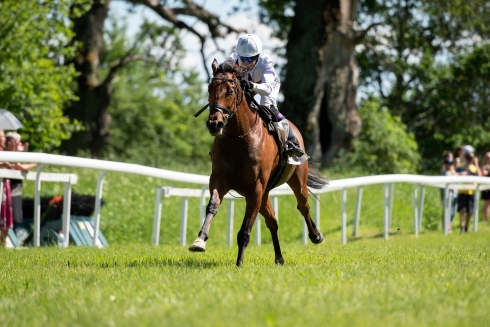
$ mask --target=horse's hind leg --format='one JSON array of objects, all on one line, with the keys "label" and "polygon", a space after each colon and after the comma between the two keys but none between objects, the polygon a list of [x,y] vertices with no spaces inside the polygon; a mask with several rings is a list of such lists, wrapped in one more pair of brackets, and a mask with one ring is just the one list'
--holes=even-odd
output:
[{"label": "horse's hind leg", "polygon": [[206,216],[203,224],[196,240],[189,246],[189,251],[194,252],[204,252],[206,249],[206,242],[208,238],[209,231],[211,224],[212,220],[217,213],[221,202],[223,198],[223,193],[219,193],[216,189],[212,189],[210,199],[206,208]]},{"label": "horse's hind leg", "polygon": [[308,191],[307,184],[308,168],[307,164],[303,164],[297,168],[287,183],[292,189],[294,193],[297,200],[297,208],[305,219],[306,225],[309,233],[309,237],[313,244],[320,244],[323,240],[323,235],[317,228],[310,215],[310,207],[308,203]]},{"label": "horse's hind leg", "polygon": [[282,255],[278,235],[278,222],[272,207],[270,199],[267,195],[267,198],[263,201],[260,209],[260,213],[265,219],[266,225],[270,231],[274,248],[275,256],[275,263],[281,265],[285,264]]}]

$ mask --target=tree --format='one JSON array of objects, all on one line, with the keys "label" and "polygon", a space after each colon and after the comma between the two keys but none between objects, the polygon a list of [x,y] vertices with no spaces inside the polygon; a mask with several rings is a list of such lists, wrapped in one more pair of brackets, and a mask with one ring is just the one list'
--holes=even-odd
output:
[{"label": "tree", "polygon": [[[356,6],[357,2],[352,0],[324,1],[280,1],[260,0],[264,10],[261,17],[267,21],[274,22],[277,29],[284,36],[284,31],[288,31],[288,41],[286,49],[286,72],[282,90],[284,95],[283,110],[299,127],[304,136],[308,153],[314,159],[328,166],[340,149],[350,149],[352,142],[360,133],[361,123],[356,104],[358,77],[357,65],[354,52],[357,45],[361,43],[370,26],[363,30],[354,29]],[[286,15],[293,10],[294,16]]]},{"label": "tree", "polygon": [[[112,84],[110,143],[100,152],[105,158],[142,164],[152,166],[174,166],[181,168],[182,164],[194,165],[200,162],[208,162],[208,152],[213,138],[205,130],[203,121],[192,116],[206,97],[197,73],[192,71],[182,71],[179,65],[166,62],[168,66],[164,70],[158,65],[148,65],[147,62],[137,61],[121,69]],[[131,44],[128,39],[125,20],[113,18],[109,27],[106,31],[105,49],[102,55],[101,74],[105,75],[110,67],[105,61],[110,63],[128,52]],[[172,58],[177,64],[183,58],[183,51],[176,51]],[[149,23],[145,23],[142,29],[159,28]],[[165,30],[171,30],[167,27],[160,27]],[[195,133],[201,129],[203,133]],[[161,35],[164,33],[160,32],[155,34]]]},{"label": "tree", "polygon": [[76,73],[72,66],[62,64],[66,59],[73,55],[74,47],[68,44],[72,34],[70,27],[66,20],[70,4],[78,1],[58,0],[46,0],[37,2],[33,6],[32,1],[18,1],[0,2],[0,107],[7,109],[13,113],[25,126],[19,131],[30,144],[30,150],[49,152],[60,145],[61,141],[69,138],[71,134],[77,127],[77,122],[64,116],[62,109],[65,104],[76,99],[73,89],[73,83]]},{"label": "tree", "polygon": [[489,81],[487,66],[489,60],[487,46],[490,39],[490,8],[487,1],[479,0],[470,2],[409,0],[405,1],[373,1],[361,1],[361,17],[383,22],[383,26],[370,32],[364,44],[365,48],[358,56],[362,74],[361,79],[364,89],[380,98],[381,104],[389,109],[392,114],[398,115],[416,137],[425,167],[440,166],[436,162],[444,150],[453,150],[456,146],[467,143],[476,145],[485,144],[483,136],[488,125]]},{"label": "tree", "polygon": [[[171,3],[154,1],[136,0],[126,1],[136,6],[141,4],[152,10],[162,18],[166,30],[153,27],[143,31],[130,51],[125,54],[120,58],[114,58],[115,62],[107,63],[110,67],[108,74],[103,79],[99,76],[100,64],[104,46],[103,37],[103,29],[107,16],[111,0],[92,0],[90,9],[81,16],[73,18],[75,36],[73,41],[79,45],[78,52],[73,61],[74,66],[79,73],[77,80],[79,101],[66,109],[68,115],[81,121],[85,127],[84,132],[77,133],[69,141],[65,142],[62,149],[69,154],[74,154],[81,149],[89,149],[92,156],[98,156],[104,147],[108,146],[110,133],[110,115],[109,110],[112,97],[112,89],[111,84],[120,69],[135,61],[145,61],[160,65],[164,70],[168,62],[172,62],[172,57],[175,49],[181,49],[179,42],[178,31],[185,30],[193,34],[201,44],[204,64],[204,47],[207,40],[221,37],[230,32],[238,32],[234,28],[222,23],[219,17],[207,11],[192,1],[187,0],[175,1]],[[193,27],[184,22],[180,17],[194,17],[207,28],[207,33],[200,33]],[[145,42],[160,46],[160,58],[155,59],[152,53],[145,52]],[[158,31],[163,31],[164,35],[157,35]],[[80,9],[75,4],[73,10]]]}]

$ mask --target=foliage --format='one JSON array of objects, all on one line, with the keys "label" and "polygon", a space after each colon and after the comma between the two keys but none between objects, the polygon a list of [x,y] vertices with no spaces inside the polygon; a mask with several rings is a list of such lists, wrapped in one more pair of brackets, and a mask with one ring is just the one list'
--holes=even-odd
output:
[{"label": "foliage", "polygon": [[391,115],[387,108],[381,106],[379,102],[375,99],[370,99],[362,102],[359,111],[363,123],[361,133],[358,139],[353,142],[353,151],[345,154],[338,159],[336,165],[343,167],[362,167],[364,174],[368,173],[375,174],[406,173],[415,173],[419,170],[420,156],[417,151],[418,149],[417,144],[412,133],[407,132],[405,124],[401,122],[399,117]]},{"label": "foliage", "polygon": [[[490,8],[487,1],[462,2],[458,0],[444,2],[438,1],[411,0],[407,1],[382,1],[370,0],[361,2],[359,9],[359,17],[364,21],[381,23],[379,27],[370,31],[363,47],[357,56],[361,71],[362,91],[377,97],[383,106],[388,107],[391,113],[401,117],[410,132],[414,133],[417,140],[422,158],[422,166],[425,171],[440,166],[439,160],[443,150],[454,150],[458,145],[471,144],[475,146],[488,147],[489,111],[490,95],[488,66],[489,56],[488,46],[490,39]],[[483,153],[487,149],[479,148]]]},{"label": "foliage", "polygon": [[259,17],[262,22],[270,27],[274,30],[276,36],[282,39],[287,39],[288,35],[291,25],[291,17],[294,12],[295,0],[259,0]]},{"label": "foliage", "polygon": [[[68,118],[63,117],[63,107],[65,103],[75,99],[73,88],[73,80],[76,73],[72,67],[63,65],[64,61],[73,55],[75,49],[69,43],[72,33],[66,19],[70,6],[75,1],[67,0],[59,0],[29,1],[16,1],[0,2],[0,106],[12,112],[23,124],[24,128],[19,131],[30,144],[30,149],[34,151],[50,151],[70,136],[77,127],[77,122],[70,122]],[[82,4],[86,1],[76,1]]]},{"label": "foliage", "polygon": [[490,149],[490,64],[490,43],[475,47],[471,53],[458,56],[451,63],[441,67],[431,75],[430,80],[424,81],[422,88],[433,90],[423,98],[417,93],[412,101],[417,105],[417,110],[413,113],[415,121],[419,116],[424,116],[424,124],[414,124],[412,128],[418,139],[422,154],[425,158],[425,165],[428,170],[432,167],[439,167],[441,150],[454,150],[458,145],[471,144],[476,147],[478,152],[482,154]]},{"label": "foliage", "polygon": [[[135,64],[122,75],[114,86],[114,97],[112,105],[112,120],[110,154],[110,158],[118,158],[119,160],[155,166],[159,166],[177,161],[181,164],[209,160],[208,154],[212,139],[206,128],[202,117],[196,118],[192,115],[206,102],[206,97],[203,91],[195,73],[183,74],[183,82],[179,85],[168,84],[159,74],[153,74],[142,64]],[[162,92],[159,96],[156,92]]]},{"label": "foliage", "polygon": [[[147,23],[142,28],[147,30],[145,46],[133,51],[153,60],[135,61],[118,71],[118,78],[113,84],[113,97],[110,108],[111,118],[111,142],[104,155],[106,158],[154,166],[170,165],[174,162],[192,164],[209,161],[208,153],[213,139],[206,130],[202,116],[196,119],[193,115],[207,101],[202,82],[195,71],[186,71],[179,63],[184,57],[178,36],[171,30]],[[113,19],[112,27],[106,35],[106,49],[104,53],[103,72],[109,68],[109,64],[124,56],[130,49],[129,43],[124,26]],[[156,56],[158,39],[163,34],[167,40],[172,36],[176,38],[173,44],[173,55],[164,60],[165,66],[157,63],[161,60]]]}]

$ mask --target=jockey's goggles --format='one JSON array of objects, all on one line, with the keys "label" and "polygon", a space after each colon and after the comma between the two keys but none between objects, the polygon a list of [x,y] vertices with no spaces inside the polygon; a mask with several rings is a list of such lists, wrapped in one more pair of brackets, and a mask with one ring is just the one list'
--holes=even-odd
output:
[{"label": "jockey's goggles", "polygon": [[244,57],[240,56],[241,61],[244,62],[253,62],[255,57]]}]

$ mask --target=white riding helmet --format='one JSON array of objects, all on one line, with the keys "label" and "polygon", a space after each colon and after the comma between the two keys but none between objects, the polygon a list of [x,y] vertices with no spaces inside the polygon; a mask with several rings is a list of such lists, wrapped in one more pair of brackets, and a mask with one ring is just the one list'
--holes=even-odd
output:
[{"label": "white riding helmet", "polygon": [[262,43],[259,38],[255,35],[251,34],[242,35],[238,40],[236,47],[236,51],[239,56],[244,57],[252,57],[258,55],[262,52]]}]

